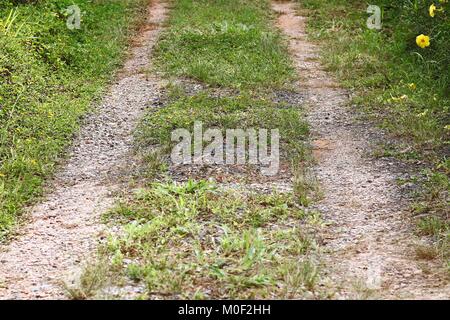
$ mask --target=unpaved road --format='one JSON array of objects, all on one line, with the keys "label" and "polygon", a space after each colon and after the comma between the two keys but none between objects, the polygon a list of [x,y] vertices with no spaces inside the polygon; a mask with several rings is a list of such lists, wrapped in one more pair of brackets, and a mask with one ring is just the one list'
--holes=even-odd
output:
[{"label": "unpaved road", "polygon": [[277,25],[288,38],[290,50],[301,79],[301,90],[305,90],[310,104],[308,120],[313,132],[314,153],[317,163],[315,170],[325,195],[317,207],[331,223],[324,236],[326,244],[324,258],[324,265],[337,298],[373,298],[450,299],[450,285],[443,275],[434,273],[441,268],[438,261],[418,261],[414,252],[415,244],[419,239],[414,238],[407,200],[396,185],[396,173],[385,162],[372,159],[367,156],[371,141],[377,133],[374,128],[355,121],[351,111],[346,105],[348,101],[347,93],[338,87],[330,76],[322,69],[318,59],[318,49],[308,40],[305,29],[305,17],[297,15],[295,4],[291,2],[273,2],[272,8],[277,14]]},{"label": "unpaved road", "polygon": [[0,299],[52,299],[65,298],[65,293],[61,284],[65,277],[69,277],[80,267],[80,263],[96,249],[102,226],[99,220],[100,215],[113,205],[114,200],[112,193],[120,188],[120,174],[126,172],[130,166],[133,130],[145,107],[153,100],[157,98],[159,84],[158,80],[145,74],[144,68],[150,65],[149,57],[166,15],[166,5],[160,1],[153,1],[148,10],[149,17],[136,39],[134,47],[130,49],[130,55],[119,75],[101,104],[86,120],[70,151],[68,159],[49,186],[50,192],[44,201],[30,210],[30,221],[0,254]]},{"label": "unpaved road", "polygon": [[[301,89],[307,95],[310,106],[308,118],[313,131],[317,165],[315,169],[325,195],[317,207],[331,223],[323,237],[326,242],[324,264],[330,284],[337,298],[357,298],[367,295],[371,297],[428,299],[433,298],[450,299],[449,281],[433,271],[440,269],[436,261],[419,261],[415,258],[414,247],[416,242],[407,210],[408,202],[395,183],[396,173],[384,161],[368,158],[369,142],[377,133],[372,127],[354,122],[350,109],[346,107],[347,93],[338,87],[317,61],[317,48],[308,41],[305,31],[305,18],[296,14],[294,4],[290,2],[273,2],[273,8],[278,14],[277,25],[288,37],[291,52],[302,80]],[[78,270],[80,263],[95,251],[102,228],[99,218],[114,202],[113,193],[121,188],[120,176],[127,173],[131,160],[132,132],[145,107],[158,98],[160,87],[158,79],[146,75],[142,70],[150,65],[149,58],[166,14],[166,6],[159,1],[153,1],[146,26],[142,30],[116,82],[95,112],[89,116],[74,143],[67,161],[50,184],[48,195],[44,201],[30,210],[30,221],[0,254],[0,299],[54,299],[66,297],[60,282]]]}]

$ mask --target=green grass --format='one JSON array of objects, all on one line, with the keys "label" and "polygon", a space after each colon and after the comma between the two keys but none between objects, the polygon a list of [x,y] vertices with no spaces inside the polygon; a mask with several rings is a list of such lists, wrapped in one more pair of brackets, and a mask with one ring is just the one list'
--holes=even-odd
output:
[{"label": "green grass", "polygon": [[[42,183],[54,170],[55,164],[78,127],[80,118],[100,95],[103,89],[121,60],[131,28],[143,16],[146,0],[118,1],[114,0],[96,1],[81,0],[76,2],[84,13],[80,30],[69,30],[66,26],[66,16],[62,11],[74,2],[67,0],[58,1],[46,0],[31,4],[13,5],[2,1],[0,7],[0,48],[0,237],[4,236],[17,221],[23,207],[31,202],[42,193]],[[16,10],[17,17],[8,29],[5,24],[11,10]]]},{"label": "green grass", "polygon": [[188,95],[172,88],[176,94],[172,96],[166,106],[148,114],[144,118],[137,133],[137,142],[140,148],[146,149],[152,146],[158,146],[168,153],[176,143],[171,141],[171,132],[176,129],[185,128],[193,132],[194,122],[199,121],[203,123],[203,128],[219,128],[224,134],[226,129],[233,129],[238,128],[246,130],[252,128],[279,129],[280,131],[282,149],[292,157],[301,153],[308,134],[308,127],[304,119],[302,110],[295,106],[291,106],[284,103],[274,104],[268,97],[260,95],[252,97],[249,92],[223,97],[213,97],[210,91],[206,90],[194,95]]},{"label": "green grass", "polygon": [[156,56],[161,68],[170,75],[188,77],[212,85],[236,88],[248,88],[257,86],[276,87],[281,87],[294,77],[294,73],[287,52],[280,41],[280,34],[271,27],[270,12],[267,1],[255,0],[237,1],[215,0],[182,0],[174,2],[174,8],[169,22],[170,26],[157,47]]},{"label": "green grass", "polygon": [[[154,183],[145,188],[136,190],[133,196],[122,202],[109,214],[109,218],[122,223],[124,234],[111,236],[104,248],[110,268],[105,277],[109,279],[108,287],[132,282],[145,286],[145,292],[141,298],[179,298],[200,299],[223,298],[293,298],[303,296],[306,291],[314,294],[318,277],[318,269],[309,254],[315,250],[316,245],[304,226],[310,218],[295,202],[292,194],[273,194],[265,195],[221,189],[208,182],[191,180],[185,183]],[[71,292],[90,292],[91,282]]]},{"label": "green grass", "polygon": [[[394,156],[412,164],[422,161],[429,168],[415,180],[421,181],[422,191],[417,195],[417,201],[413,206],[413,212],[428,216],[417,226],[421,234],[430,221],[437,221],[446,226],[432,233],[444,256],[448,256],[448,229],[450,206],[450,169],[449,165],[450,147],[449,113],[450,107],[450,20],[447,7],[446,12],[438,12],[435,18],[428,16],[428,6],[434,1],[378,1],[383,11],[383,28],[379,31],[369,30],[366,26],[368,2],[359,0],[304,0],[299,2],[299,7],[307,9],[310,16],[308,23],[308,31],[311,38],[322,43],[322,61],[329,71],[333,71],[345,87],[353,89],[356,95],[352,102],[378,123],[396,139],[390,139],[381,151],[377,151],[377,156]],[[423,49],[416,45],[415,37],[423,33],[431,36],[431,46]]]}]

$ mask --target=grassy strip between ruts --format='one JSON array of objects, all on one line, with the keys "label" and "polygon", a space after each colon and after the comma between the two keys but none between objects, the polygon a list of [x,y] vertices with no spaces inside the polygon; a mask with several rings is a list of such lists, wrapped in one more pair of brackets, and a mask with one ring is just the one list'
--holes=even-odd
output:
[{"label": "grassy strip between ruts", "polygon": [[273,103],[269,96],[263,95],[252,96],[248,93],[232,94],[224,97],[216,96],[209,89],[193,95],[188,95],[179,88],[172,87],[170,97],[166,106],[148,113],[144,118],[137,132],[136,139],[139,149],[146,150],[150,146],[158,146],[163,154],[168,154],[175,144],[171,139],[171,132],[176,129],[185,128],[192,132],[196,121],[201,122],[205,128],[219,128],[224,134],[226,129],[239,128],[245,130],[252,128],[278,129],[280,133],[282,149],[287,157],[296,161],[302,161],[304,156],[304,145],[308,132],[308,127],[303,118],[302,110],[285,102]]},{"label": "grassy strip between ruts", "polygon": [[[412,181],[421,184],[422,190],[416,194],[417,200],[412,208],[416,214],[425,215],[418,221],[418,233],[434,238],[436,245],[435,255],[448,259],[450,241],[449,215],[450,167],[449,134],[450,82],[449,63],[450,23],[448,15],[444,17],[441,12],[434,18],[429,16],[428,9],[432,1],[386,1],[378,1],[383,11],[383,27],[381,31],[371,30],[366,26],[367,14],[367,2],[359,0],[303,0],[298,2],[301,9],[308,9],[308,27],[309,35],[323,44],[322,59],[326,67],[337,74],[343,85],[354,90],[357,94],[352,102],[363,110],[397,139],[381,147],[376,153],[380,156],[394,156],[412,164],[418,161],[427,163],[427,168]],[[415,36],[423,33],[432,35],[432,43],[430,48],[420,49],[415,42]],[[406,183],[411,181],[399,181],[399,183]]]},{"label": "grassy strip between ruts", "polygon": [[[109,0],[100,1],[78,0],[78,4],[83,13],[80,30],[69,30],[66,25],[67,16],[63,11],[74,2],[70,0],[45,0],[39,2],[14,6],[7,1],[0,4],[0,39],[0,238],[5,235],[16,222],[24,206],[41,194],[42,181],[53,172],[56,161],[70,141],[79,124],[79,118],[88,110],[94,99],[97,99],[122,58],[127,39],[133,25],[144,16],[147,0],[129,0],[125,1]],[[6,18],[11,15],[15,20]]]},{"label": "grassy strip between ruts", "polygon": [[253,0],[218,1],[200,0],[196,1],[186,0],[177,0],[169,22],[170,27],[157,46],[156,54],[160,67],[171,75],[187,77],[201,81],[211,85],[226,86],[234,88],[248,88],[253,86],[278,87],[285,85],[287,81],[293,78],[294,74],[285,46],[280,44],[280,34],[273,29],[270,24],[270,8],[267,1]]},{"label": "grassy strip between ruts", "polygon": [[[295,202],[292,194],[266,194],[248,193],[244,190],[224,190],[208,182],[191,180],[185,183],[154,183],[143,189],[138,189],[130,200],[123,202],[108,216],[124,224],[123,235],[112,235],[103,248],[104,252],[99,262],[87,268],[78,287],[68,289],[73,298],[122,296],[135,292],[129,289],[130,282],[141,289],[140,298],[184,298],[195,299],[228,298],[283,298],[314,297],[318,278],[317,264],[309,253],[314,252],[316,245],[310,234],[312,226],[321,224],[320,216],[306,213]],[[105,286],[108,290],[97,290]]]},{"label": "grassy strip between ruts", "polygon": [[107,220],[121,230],[112,234],[100,250],[100,261],[87,267],[78,285],[67,288],[73,298],[112,296],[136,296],[135,288],[140,288],[141,298],[288,298],[311,297],[319,295],[316,284],[319,280],[315,253],[317,248],[311,231],[322,225],[320,214],[303,210],[308,203],[306,180],[295,174],[295,170],[306,157],[303,145],[309,132],[298,104],[273,102],[273,91],[287,85],[295,76],[288,57],[285,44],[273,28],[268,1],[241,1],[223,0],[205,1],[179,0],[175,2],[168,27],[157,46],[156,59],[169,76],[181,76],[203,81],[207,85],[219,86],[220,90],[204,89],[195,93],[185,91],[186,87],[170,84],[168,98],[164,106],[149,110],[137,131],[136,140],[139,152],[160,152],[166,157],[172,147],[171,132],[175,129],[185,128],[191,131],[194,121],[202,121],[205,127],[218,129],[279,128],[283,157],[291,163],[296,181],[293,192],[260,193],[246,189],[245,185],[236,189],[201,180],[191,180],[181,183],[172,181],[170,177],[162,178],[163,182],[154,182],[154,171],[160,171],[162,167],[153,165],[154,158],[148,157],[147,162],[152,172],[144,186],[126,194],[116,208],[107,214]]}]

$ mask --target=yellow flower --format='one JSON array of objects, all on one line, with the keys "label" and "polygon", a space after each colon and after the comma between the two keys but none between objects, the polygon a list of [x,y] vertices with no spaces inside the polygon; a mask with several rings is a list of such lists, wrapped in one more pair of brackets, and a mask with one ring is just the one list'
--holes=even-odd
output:
[{"label": "yellow flower", "polygon": [[437,8],[436,7],[433,3],[429,8],[429,13],[431,17],[435,17],[435,12]]},{"label": "yellow flower", "polygon": [[419,47],[424,48],[430,46],[430,40],[429,36],[427,36],[423,34],[420,35],[416,37],[416,42]]},{"label": "yellow flower", "polygon": [[411,90],[416,90],[417,87],[415,83],[411,83],[408,85]]}]

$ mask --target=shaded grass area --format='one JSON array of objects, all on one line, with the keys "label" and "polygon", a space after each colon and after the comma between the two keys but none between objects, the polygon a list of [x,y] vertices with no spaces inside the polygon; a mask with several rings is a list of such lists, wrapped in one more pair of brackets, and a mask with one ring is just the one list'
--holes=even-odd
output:
[{"label": "shaded grass area", "polygon": [[[418,225],[419,233],[434,237],[440,255],[448,258],[449,247],[450,179],[450,133],[449,129],[450,117],[450,72],[449,65],[450,21],[444,10],[434,18],[429,16],[428,8],[432,1],[381,1],[383,29],[379,31],[369,30],[366,25],[368,2],[359,0],[345,1],[304,0],[299,2],[300,7],[307,10],[311,17],[308,21],[308,30],[311,37],[323,43],[322,60],[325,66],[336,74],[344,86],[353,89],[357,93],[352,102],[363,110],[393,137],[397,138],[387,142],[376,154],[382,157],[396,157],[412,164],[419,164],[421,168],[425,162],[426,168],[414,179],[422,185],[422,190],[416,193],[417,202],[413,206],[414,213],[426,216]],[[415,42],[415,37],[423,32],[431,37],[431,46],[424,49],[418,47]]]},{"label": "shaded grass area", "polygon": [[[292,194],[270,194],[266,195],[222,189],[208,182],[191,180],[185,183],[154,183],[144,189],[136,190],[132,198],[122,202],[109,214],[109,218],[124,224],[124,235],[110,237],[104,249],[110,256],[110,269],[104,272],[104,280],[111,287],[123,285],[131,281],[138,283],[143,287],[142,299],[166,298],[210,299],[215,298],[292,298],[302,296],[307,292],[313,298],[318,275],[316,264],[308,254],[316,249],[316,244],[301,221],[319,221],[317,216],[308,215],[294,201]],[[88,296],[96,291],[89,291],[90,285],[85,285],[71,291],[73,296]]]},{"label": "shaded grass area", "polygon": [[159,43],[156,52],[156,58],[163,70],[171,75],[191,78],[212,85],[233,87],[234,88],[262,86],[271,87],[282,86],[294,76],[293,70],[285,46],[281,45],[279,33],[270,27],[270,9],[267,1],[253,0],[238,0],[234,1],[212,0],[183,0],[175,1],[172,15],[169,22],[170,26]]},{"label": "shaded grass area", "polygon": [[[68,0],[57,1],[49,0],[15,6],[7,2],[0,4],[0,18],[4,19],[0,29],[0,237],[4,236],[16,222],[24,205],[28,204],[41,194],[43,180],[53,172],[56,161],[78,127],[80,118],[89,108],[93,101],[99,97],[105,85],[120,62],[126,43],[127,36],[140,18],[144,16],[146,0],[133,0],[121,1],[109,0],[92,2],[87,0],[76,1],[83,13],[80,30],[69,30],[66,26],[67,16],[63,10],[74,3]],[[5,27],[6,19],[10,14],[17,17]]]}]

